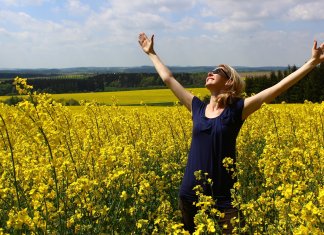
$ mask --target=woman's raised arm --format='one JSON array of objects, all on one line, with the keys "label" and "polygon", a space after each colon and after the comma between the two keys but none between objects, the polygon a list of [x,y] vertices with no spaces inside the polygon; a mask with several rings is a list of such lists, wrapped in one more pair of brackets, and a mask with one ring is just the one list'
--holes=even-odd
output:
[{"label": "woman's raised arm", "polygon": [[302,66],[297,70],[289,75],[273,86],[269,88],[264,90],[253,96],[245,99],[244,106],[242,114],[242,118],[245,119],[254,112],[260,108],[263,103],[269,103],[272,101],[278,96],[295,84],[300,80],[316,66],[320,63],[324,62],[324,43],[321,44],[320,47],[317,47],[317,41],[314,41],[311,58]]},{"label": "woman's raised arm", "polygon": [[163,81],[172,91],[182,104],[186,106],[189,111],[191,111],[191,107],[192,103],[193,95],[182,86],[174,77],[172,73],[163,63],[154,50],[154,35],[151,36],[151,38],[148,38],[145,33],[140,33],[139,36],[139,43],[143,50],[148,56],[151,60],[156,70]]}]

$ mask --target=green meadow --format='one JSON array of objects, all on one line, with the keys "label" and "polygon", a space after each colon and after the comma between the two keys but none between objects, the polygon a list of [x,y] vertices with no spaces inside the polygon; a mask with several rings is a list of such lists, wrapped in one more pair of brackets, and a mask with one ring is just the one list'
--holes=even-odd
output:
[{"label": "green meadow", "polygon": [[[53,99],[58,100],[62,99],[66,100],[73,99],[79,101],[94,101],[98,103],[103,104],[109,105],[113,104],[129,106],[144,105],[144,104],[148,105],[165,106],[171,105],[178,101],[177,99],[169,89],[154,89],[150,90],[140,90],[124,91],[104,92],[78,93],[52,94]],[[190,88],[189,91],[198,96],[203,97],[208,94],[208,90],[205,88]],[[0,100],[4,100],[10,98],[10,96],[0,96]]]}]

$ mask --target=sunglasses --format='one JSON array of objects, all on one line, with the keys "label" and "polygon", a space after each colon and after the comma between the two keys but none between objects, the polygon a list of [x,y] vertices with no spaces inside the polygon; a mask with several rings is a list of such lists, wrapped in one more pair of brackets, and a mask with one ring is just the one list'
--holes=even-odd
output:
[{"label": "sunglasses", "polygon": [[226,78],[229,79],[230,79],[229,75],[226,73],[224,69],[220,68],[217,68],[211,71],[213,74],[220,74],[222,71],[224,75],[225,73]]}]

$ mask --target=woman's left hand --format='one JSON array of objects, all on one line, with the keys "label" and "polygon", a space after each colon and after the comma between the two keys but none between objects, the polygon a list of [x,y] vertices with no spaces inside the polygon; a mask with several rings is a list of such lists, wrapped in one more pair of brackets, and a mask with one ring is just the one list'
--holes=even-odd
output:
[{"label": "woman's left hand", "polygon": [[324,62],[324,43],[322,43],[317,49],[317,42],[315,39],[314,42],[312,50],[312,58],[314,61],[316,65],[320,63]]}]

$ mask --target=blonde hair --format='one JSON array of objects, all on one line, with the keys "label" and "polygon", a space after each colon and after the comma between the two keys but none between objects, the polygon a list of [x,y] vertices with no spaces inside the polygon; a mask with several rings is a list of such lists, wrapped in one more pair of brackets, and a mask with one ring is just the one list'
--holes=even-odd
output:
[{"label": "blonde hair", "polygon": [[219,67],[222,67],[225,71],[228,76],[229,76],[229,80],[233,81],[229,84],[231,85],[226,85],[225,87],[217,97],[217,101],[220,106],[225,107],[232,104],[234,101],[238,99],[243,97],[243,94],[245,90],[245,82],[240,76],[235,69],[230,66],[226,64],[220,64]]}]

